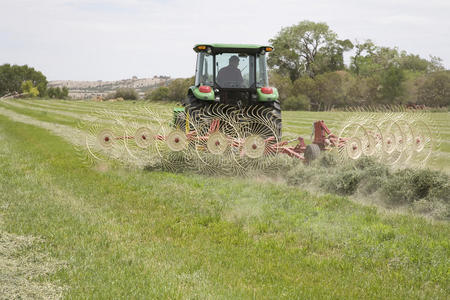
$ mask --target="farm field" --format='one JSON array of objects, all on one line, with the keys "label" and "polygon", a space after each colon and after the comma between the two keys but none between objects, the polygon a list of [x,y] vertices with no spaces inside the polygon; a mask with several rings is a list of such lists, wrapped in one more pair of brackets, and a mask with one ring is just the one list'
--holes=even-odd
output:
[{"label": "farm field", "polygon": [[[247,178],[215,177],[186,173],[179,174],[128,168],[112,162],[100,165],[84,165],[75,146],[80,143],[78,126],[79,120],[89,120],[89,115],[96,109],[110,109],[133,121],[144,116],[138,114],[147,103],[133,102],[100,103],[83,101],[31,100],[0,101],[0,247],[5,247],[4,236],[31,237],[37,241],[25,244],[10,255],[0,255],[0,263],[19,257],[26,259],[44,256],[55,262],[55,268],[27,281],[13,270],[0,271],[0,294],[5,291],[16,292],[7,277],[16,276],[23,282],[23,291],[30,295],[40,296],[50,286],[67,298],[208,298],[268,299],[379,298],[398,299],[403,298],[446,299],[450,292],[449,270],[450,230],[447,221],[435,221],[412,215],[395,213],[360,204],[348,198],[329,194],[317,195],[280,181],[272,182],[267,178]],[[303,135],[308,143],[314,120],[324,120],[333,132],[353,113],[332,112],[283,112],[284,133],[290,137]],[[440,131],[441,145],[430,167],[448,172],[450,168],[450,126],[449,113],[433,113],[432,117]],[[173,103],[153,103],[150,108],[170,119]]]}]

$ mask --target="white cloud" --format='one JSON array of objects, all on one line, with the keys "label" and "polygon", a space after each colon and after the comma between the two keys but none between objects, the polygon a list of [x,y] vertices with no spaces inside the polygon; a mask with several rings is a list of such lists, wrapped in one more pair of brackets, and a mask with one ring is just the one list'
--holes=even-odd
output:
[{"label": "white cloud", "polygon": [[282,28],[306,19],[325,22],[342,38],[365,40],[369,38],[381,45],[400,48],[426,57],[430,54],[441,56],[448,67],[450,60],[450,40],[448,36],[450,5],[445,1],[429,1],[425,4],[421,1],[333,1],[318,0],[314,2],[281,0],[240,1],[236,0],[218,1],[194,0],[190,1],[100,0],[69,1],[51,0],[34,1],[20,0],[12,1],[0,0],[0,10],[2,14],[0,21],[0,63],[29,64],[44,72],[49,79],[118,79],[133,76],[145,77],[161,74],[176,76],[189,76],[194,72],[195,58],[192,46],[198,42],[265,43]]}]

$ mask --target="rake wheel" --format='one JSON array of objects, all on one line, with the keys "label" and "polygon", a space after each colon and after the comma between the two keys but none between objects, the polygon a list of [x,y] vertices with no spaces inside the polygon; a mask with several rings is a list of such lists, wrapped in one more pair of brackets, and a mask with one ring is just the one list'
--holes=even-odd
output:
[{"label": "rake wheel", "polygon": [[406,143],[407,141],[406,136],[399,123],[398,124],[392,116],[388,116],[385,120],[381,121],[379,125],[383,132],[383,161],[385,164],[393,166],[401,162],[404,155],[404,151],[406,148]]},{"label": "rake wheel", "polygon": [[243,168],[238,162],[236,158],[237,154],[236,141],[240,140],[238,131],[236,127],[238,125],[235,116],[235,108],[231,106],[220,104],[215,104],[203,108],[197,112],[198,121],[194,122],[194,126],[196,129],[196,136],[194,139],[194,146],[197,156],[198,168],[203,172],[209,174],[215,173],[224,174],[242,173]]},{"label": "rake wheel", "polygon": [[125,134],[123,126],[124,123],[118,115],[110,112],[101,111],[103,112],[98,112],[87,121],[80,125],[80,129],[86,131],[86,134],[84,142],[87,150],[91,159],[99,161],[104,161],[110,159],[118,159],[123,161],[125,157],[124,155],[125,151],[122,138]]},{"label": "rake wheel", "polygon": [[166,142],[167,146],[171,151],[176,152],[182,151],[186,149],[188,144],[187,138],[185,133],[178,129],[171,131],[166,138]]},{"label": "rake wheel", "polygon": [[134,140],[136,144],[139,148],[146,149],[154,143],[156,134],[155,134],[153,130],[148,127],[141,127],[136,130],[136,131],[134,135]]},{"label": "rake wheel", "polygon": [[404,138],[405,138],[402,149],[403,153],[402,158],[402,163],[408,163],[413,157],[415,153],[414,152],[414,133],[413,129],[407,119],[406,115],[402,115],[396,121],[396,122],[401,128],[404,134]]},{"label": "rake wheel", "polygon": [[159,157],[155,148],[156,148],[157,135],[160,130],[161,118],[159,114],[157,114],[152,110],[146,107],[145,106],[144,110],[140,110],[135,113],[140,116],[139,117],[130,122],[126,122],[124,126],[125,129],[124,144],[129,157],[130,162],[135,165],[148,166],[156,163],[159,161]]},{"label": "rake wheel", "polygon": [[434,135],[430,127],[427,123],[422,120],[416,120],[410,123],[411,128],[412,126],[413,138],[413,144],[414,158],[418,161],[423,165],[427,162],[431,155],[434,148],[434,138],[433,140]]},{"label": "rake wheel", "polygon": [[211,134],[210,134],[207,141],[206,146],[207,144],[207,150],[211,153],[215,155],[223,155],[230,145],[230,143],[227,137],[223,133],[219,132],[215,132]]},{"label": "rake wheel", "polygon": [[107,149],[112,148],[116,138],[114,135],[112,130],[110,129],[102,129],[97,135],[97,142],[102,148]]},{"label": "rake wheel", "polygon": [[359,158],[360,158],[363,153],[363,148],[362,143],[360,138],[356,137],[351,137],[346,143],[344,147],[346,155],[351,159],[355,160]]},{"label": "rake wheel", "polygon": [[252,159],[260,158],[264,155],[266,148],[266,143],[263,137],[259,135],[252,135],[245,138],[242,149],[244,155]]},{"label": "rake wheel", "polygon": [[338,148],[339,154],[342,161],[354,160],[359,159],[363,155],[367,156],[371,156],[375,154],[375,149],[376,143],[375,139],[373,135],[369,134],[364,124],[368,121],[364,118],[356,118],[347,122],[347,123],[340,132],[339,137],[340,139],[345,140],[344,144]]},{"label": "rake wheel", "polygon": [[278,135],[279,128],[276,119],[272,117],[267,108],[255,106],[251,106],[237,111],[237,120],[239,123],[239,128],[238,126],[240,141],[239,154],[237,157],[238,163],[244,168],[245,172],[253,170],[268,171],[273,168],[277,158],[276,151],[276,146],[279,142]]},{"label": "rake wheel", "polygon": [[186,123],[190,125],[189,121],[184,113],[183,114],[179,114],[175,124],[174,124],[169,121],[158,120],[159,124],[159,130],[157,134],[157,138],[155,140],[155,150],[159,157],[163,169],[172,172],[179,172],[187,168],[187,161],[189,161],[190,153],[189,141],[186,132],[184,131],[186,127]]}]

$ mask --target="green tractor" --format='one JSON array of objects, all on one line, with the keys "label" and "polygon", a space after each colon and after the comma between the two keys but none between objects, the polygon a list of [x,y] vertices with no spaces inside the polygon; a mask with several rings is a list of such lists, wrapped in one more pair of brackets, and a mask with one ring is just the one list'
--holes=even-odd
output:
[{"label": "green tractor", "polygon": [[193,48],[197,55],[195,79],[195,85],[189,88],[187,97],[182,103],[186,112],[193,119],[197,118],[199,111],[213,105],[222,104],[227,107],[232,107],[244,110],[250,107],[262,107],[260,111],[264,113],[264,118],[272,120],[273,130],[277,138],[281,138],[281,111],[277,88],[269,87],[266,59],[266,54],[274,49],[270,46],[239,44],[198,44]]}]

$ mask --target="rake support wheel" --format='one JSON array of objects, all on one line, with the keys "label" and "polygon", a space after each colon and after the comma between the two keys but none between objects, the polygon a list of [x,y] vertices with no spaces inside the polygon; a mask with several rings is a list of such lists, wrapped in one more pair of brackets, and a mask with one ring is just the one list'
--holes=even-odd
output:
[{"label": "rake support wheel", "polygon": [[304,157],[305,157],[307,163],[309,163],[316,159],[320,156],[320,151],[321,153],[320,147],[316,144],[310,144],[306,146]]}]

